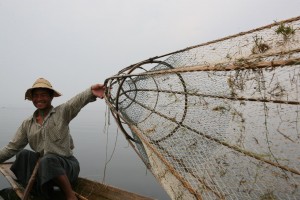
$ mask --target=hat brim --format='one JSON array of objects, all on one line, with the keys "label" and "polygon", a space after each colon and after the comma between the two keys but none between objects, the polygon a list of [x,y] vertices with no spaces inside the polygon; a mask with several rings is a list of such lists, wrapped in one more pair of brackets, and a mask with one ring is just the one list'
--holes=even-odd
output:
[{"label": "hat brim", "polygon": [[44,89],[48,89],[53,91],[53,97],[58,97],[62,95],[61,93],[53,89],[46,87],[34,87],[30,88],[26,91],[25,96],[25,101],[26,99],[32,101],[32,90],[35,89],[39,89],[37,88]]}]

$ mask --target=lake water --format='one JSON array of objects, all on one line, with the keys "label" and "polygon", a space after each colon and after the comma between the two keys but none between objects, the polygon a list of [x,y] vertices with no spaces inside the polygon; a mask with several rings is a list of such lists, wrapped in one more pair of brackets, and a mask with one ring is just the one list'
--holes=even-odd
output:
[{"label": "lake water", "polygon": [[[80,162],[81,168],[80,176],[101,182],[105,179],[105,183],[122,189],[157,199],[166,200],[170,199],[159,183],[145,166],[138,156],[128,143],[122,133],[118,130],[113,118],[111,116],[110,125],[108,131],[104,131],[105,125],[105,108],[100,106],[91,105],[87,105],[71,123],[70,128],[75,145],[74,154]],[[7,144],[23,121],[34,112],[34,108],[0,107],[0,132],[1,136],[0,143],[0,148]],[[0,175],[0,190],[10,186],[3,176]],[[106,160],[110,161],[106,164]]]}]

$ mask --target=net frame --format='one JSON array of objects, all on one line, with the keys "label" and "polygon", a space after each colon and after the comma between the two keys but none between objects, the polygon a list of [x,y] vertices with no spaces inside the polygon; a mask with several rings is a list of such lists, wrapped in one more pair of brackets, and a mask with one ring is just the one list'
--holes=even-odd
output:
[{"label": "net frame", "polygon": [[[300,55],[299,34],[300,16],[256,29],[160,56],[156,56],[123,69],[116,75],[109,78],[105,81],[107,88],[113,88],[106,96],[106,101],[118,125],[137,153],[167,191],[172,199],[300,199],[300,193],[297,189],[300,183],[299,156],[299,117]],[[199,117],[201,121],[193,121],[194,117],[208,115],[208,119]],[[202,80],[205,84],[204,88],[198,85],[195,80]],[[258,134],[252,134],[256,129],[263,133],[264,139]],[[290,127],[294,128],[291,133],[281,131]],[[261,117],[254,121],[257,114]],[[194,124],[206,122],[199,126]],[[294,114],[286,114],[287,110]],[[147,65],[152,67],[146,70]]]}]

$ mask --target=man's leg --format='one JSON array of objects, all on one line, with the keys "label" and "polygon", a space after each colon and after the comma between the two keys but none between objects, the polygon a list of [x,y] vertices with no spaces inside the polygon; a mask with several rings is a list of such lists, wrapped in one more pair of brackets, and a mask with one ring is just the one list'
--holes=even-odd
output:
[{"label": "man's leg", "polygon": [[68,178],[66,175],[61,175],[59,176],[55,178],[54,177],[54,182],[57,184],[64,193],[65,195],[67,200],[77,200],[77,199],[74,192],[73,193],[72,187]]},{"label": "man's leg", "polygon": [[32,174],[32,172],[34,168],[39,157],[40,156],[36,153],[32,151],[24,149],[25,150],[20,151],[16,156],[16,160],[14,162],[11,167],[11,171],[14,173],[17,178],[19,183],[25,187],[26,187],[27,184]]},{"label": "man's leg", "polygon": [[76,199],[75,194],[72,189],[72,187],[67,176],[65,175],[59,175],[48,182],[42,185],[41,189],[46,198],[51,199],[53,199],[54,191],[54,186],[58,186],[64,194],[67,200],[71,200]]},{"label": "man's leg", "polygon": [[41,187],[42,191],[45,195],[51,196],[51,192],[53,191],[53,185],[57,186],[65,193],[66,199],[71,200],[76,199],[75,195],[72,189],[71,183],[77,180],[78,175],[80,170],[78,160],[74,157],[67,157],[69,158],[59,156],[52,154],[46,154],[41,160],[39,171]]}]

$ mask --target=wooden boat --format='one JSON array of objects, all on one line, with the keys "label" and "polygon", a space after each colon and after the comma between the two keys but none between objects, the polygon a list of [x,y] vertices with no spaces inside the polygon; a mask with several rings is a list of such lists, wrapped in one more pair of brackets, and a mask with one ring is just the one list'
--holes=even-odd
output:
[{"label": "wooden boat", "polygon": [[[79,178],[78,181],[73,188],[76,194],[77,198],[83,200],[87,199],[92,200],[96,199],[99,200],[125,200],[123,199],[130,200],[154,200],[151,198],[147,197],[127,191],[114,187],[97,182],[83,178]],[[5,177],[8,181],[12,187],[12,189],[5,189],[6,194],[6,198],[9,198],[10,200],[19,199],[23,197],[24,193],[24,188],[16,182],[16,177],[10,169],[11,163],[2,163],[0,166],[0,171]],[[63,194],[58,189],[55,193],[55,199],[59,200],[60,199],[64,199]],[[28,199],[35,200],[42,200],[45,198],[39,197],[34,197],[32,196]],[[0,200],[4,199],[0,195]]]}]

